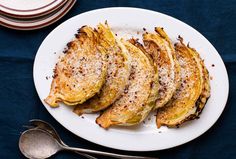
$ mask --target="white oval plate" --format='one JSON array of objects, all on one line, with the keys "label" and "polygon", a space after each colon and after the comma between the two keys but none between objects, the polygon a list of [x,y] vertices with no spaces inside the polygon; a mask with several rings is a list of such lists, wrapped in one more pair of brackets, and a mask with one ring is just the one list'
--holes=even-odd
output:
[{"label": "white oval plate", "polygon": [[41,16],[53,11],[54,10],[64,4],[67,0],[0,0],[0,11],[1,11],[9,16],[12,16],[18,18],[25,18],[29,17],[30,18],[38,16]]},{"label": "white oval plate", "polygon": [[[75,134],[85,139],[98,144],[116,149],[136,151],[148,151],[165,149],[180,145],[190,141],[196,138],[208,130],[217,120],[221,114],[225,106],[227,100],[229,84],[226,69],[220,56],[216,50],[206,38],[194,29],[186,24],[172,17],[156,12],[142,9],[132,8],[105,8],[91,11],[78,15],[68,20],[60,25],[51,32],[42,43],[35,58],[34,67],[34,78],[35,86],[41,100],[46,108],[53,117],[66,128]],[[151,114],[149,119],[137,126],[131,127],[118,127],[105,130],[101,128],[94,122],[98,114],[83,115],[83,119],[72,112],[72,108],[61,104],[59,108],[54,109],[50,107],[43,101],[49,93],[52,78],[46,79],[47,76],[52,76],[54,66],[66,43],[70,41],[79,28],[84,25],[96,26],[100,22],[104,22],[106,19],[114,32],[118,33],[118,36],[124,36],[127,38],[131,36],[140,36],[144,27],[149,31],[153,31],[155,26],[162,26],[175,43],[178,35],[184,36],[185,43],[190,42],[190,46],[196,48],[203,58],[212,78],[211,83],[211,96],[208,101],[205,108],[202,113],[199,120],[190,121],[179,128],[170,128],[164,127],[157,129],[155,125],[154,114]],[[212,67],[213,63],[216,66]]]}]

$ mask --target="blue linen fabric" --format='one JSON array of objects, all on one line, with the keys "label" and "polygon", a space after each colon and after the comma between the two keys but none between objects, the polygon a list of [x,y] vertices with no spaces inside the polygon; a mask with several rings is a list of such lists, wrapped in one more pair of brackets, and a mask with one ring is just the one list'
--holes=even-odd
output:
[{"label": "blue linen fabric", "polygon": [[[213,158],[218,159],[229,159],[236,158],[236,144],[235,140],[236,136],[236,109],[235,105],[236,101],[236,66],[236,30],[236,1],[232,0],[180,0],[176,1],[172,0],[142,0],[138,1],[118,0],[78,0],[72,10],[63,18],[54,24],[43,29],[32,31],[17,31],[0,27],[0,159],[9,158],[15,159],[20,158],[24,158],[18,148],[18,141],[20,133],[24,130],[22,127],[29,120],[33,118],[39,118],[50,122],[56,129],[66,143],[72,146],[87,148],[120,153],[138,155],[144,155],[156,157],[163,159],[209,159]],[[33,77],[32,72],[34,58],[38,48],[45,37],[58,25],[69,18],[83,12],[99,8],[110,7],[116,7],[121,6],[137,7],[149,9],[167,14],[185,22],[199,31],[215,46],[224,61],[228,71],[230,83],[230,89],[229,98],[224,112],[214,126],[204,134],[198,138],[190,142],[180,146],[166,150],[149,152],[127,152],[106,148],[87,141],[74,135],[59,124],[46,110],[39,99],[33,83]],[[75,154],[63,152],[51,158],[59,159],[70,158],[84,158]]]}]

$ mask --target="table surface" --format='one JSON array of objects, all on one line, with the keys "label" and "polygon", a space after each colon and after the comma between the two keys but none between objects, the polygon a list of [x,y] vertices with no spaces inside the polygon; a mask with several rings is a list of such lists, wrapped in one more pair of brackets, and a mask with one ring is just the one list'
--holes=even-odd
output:
[{"label": "table surface", "polygon": [[[234,103],[236,103],[236,83],[234,83],[236,79],[236,30],[236,1],[232,0],[180,0],[176,1],[170,0],[151,0],[147,1],[143,0],[138,1],[116,0],[77,0],[77,2],[70,12],[60,20],[51,26],[39,30],[31,31],[16,31],[1,27],[0,28],[0,98],[1,102],[0,107],[0,158],[24,158],[21,154],[18,148],[18,141],[20,133],[25,130],[21,127],[29,120],[33,118],[38,118],[50,122],[56,129],[66,143],[72,146],[95,149],[104,151],[117,152],[126,154],[143,155],[158,157],[162,159],[200,159],[210,158],[220,159],[227,158],[231,159],[236,157],[236,143],[234,140],[236,137],[236,108]],[[111,7],[117,7],[119,6],[136,7],[154,10],[174,17],[188,24],[193,27],[201,33],[215,46],[225,63],[229,75],[230,85],[230,91],[228,101],[224,112],[214,126],[204,134],[198,138],[186,144],[167,150],[148,152],[125,152],[99,146],[76,136],[71,133],[63,127],[49,114],[40,101],[36,92],[33,82],[32,68],[35,55],[39,46],[45,37],[57,26],[69,18],[81,13],[98,8]],[[51,158],[61,159],[66,158],[83,158],[77,155],[65,152],[63,152]]]}]

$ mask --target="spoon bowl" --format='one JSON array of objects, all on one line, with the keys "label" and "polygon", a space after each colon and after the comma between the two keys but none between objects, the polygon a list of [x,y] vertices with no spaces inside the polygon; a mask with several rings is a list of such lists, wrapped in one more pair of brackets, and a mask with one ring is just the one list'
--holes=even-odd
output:
[{"label": "spoon bowl", "polygon": [[58,152],[61,148],[59,144],[56,139],[55,139],[47,132],[43,130],[39,129],[31,129],[24,132],[23,132],[19,140],[19,147],[22,153],[28,158],[38,159],[42,159],[47,158],[53,155]]},{"label": "spoon bowl", "polygon": [[58,134],[56,130],[55,130],[53,126],[48,123],[42,120],[38,119],[32,119],[29,121],[31,125],[35,126],[35,128],[43,129],[44,130],[48,132],[56,139],[57,139],[57,141],[63,145],[66,145],[61,139]]},{"label": "spoon bowl", "polygon": [[[34,126],[35,129],[42,129],[48,132],[62,145],[67,146],[61,139],[57,132],[54,128],[53,126],[46,122],[42,120],[38,119],[32,119],[29,121],[32,126]],[[97,159],[97,158],[92,156],[85,153],[75,152],[76,153],[85,157],[89,159]]]}]

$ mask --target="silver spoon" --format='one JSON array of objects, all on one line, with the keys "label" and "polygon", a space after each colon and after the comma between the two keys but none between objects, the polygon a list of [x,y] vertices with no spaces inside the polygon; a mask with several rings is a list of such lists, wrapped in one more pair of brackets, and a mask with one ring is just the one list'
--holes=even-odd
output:
[{"label": "silver spoon", "polygon": [[19,147],[21,151],[26,157],[34,159],[42,159],[47,158],[55,154],[60,151],[64,150],[81,152],[86,153],[96,154],[106,156],[115,157],[113,158],[130,159],[156,159],[158,158],[145,157],[137,156],[133,156],[117,154],[99,151],[86,149],[70,147],[60,144],[51,134],[44,130],[40,129],[29,129],[22,133],[19,140]]},{"label": "silver spoon", "polygon": [[[48,123],[42,120],[38,119],[33,119],[29,121],[31,125],[34,125],[32,126],[26,126],[24,127],[32,128],[41,129],[45,130],[51,134],[59,143],[65,146],[67,146],[61,139],[60,137],[54,128],[55,127],[53,127]],[[81,155],[89,159],[98,159],[90,155],[83,153],[75,152],[78,153],[80,155]]]}]

